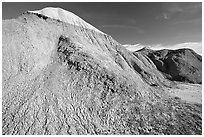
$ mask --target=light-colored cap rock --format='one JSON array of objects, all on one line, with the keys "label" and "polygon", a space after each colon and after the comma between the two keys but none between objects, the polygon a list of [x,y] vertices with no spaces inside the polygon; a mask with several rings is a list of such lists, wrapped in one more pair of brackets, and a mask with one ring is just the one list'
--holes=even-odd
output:
[{"label": "light-colored cap rock", "polygon": [[48,8],[44,8],[40,10],[30,11],[27,12],[34,13],[35,13],[43,15],[51,18],[54,19],[60,20],[60,21],[74,25],[88,29],[90,29],[100,33],[104,34],[104,33],[93,26],[86,22],[82,19],[73,13],[65,10],[61,8],[60,8],[46,7]]}]

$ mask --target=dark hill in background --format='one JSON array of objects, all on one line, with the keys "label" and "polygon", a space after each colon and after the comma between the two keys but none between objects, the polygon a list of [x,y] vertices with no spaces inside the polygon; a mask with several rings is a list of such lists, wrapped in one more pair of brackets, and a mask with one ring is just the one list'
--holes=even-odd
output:
[{"label": "dark hill in background", "polygon": [[2,24],[2,81],[2,134],[20,134],[24,135],[31,134],[101,134],[196,134],[202,134],[202,105],[197,103],[190,103],[172,96],[164,89],[173,87],[176,83],[166,79],[149,57],[140,53],[131,53],[114,40],[111,36],[78,26],[62,22],[61,21],[30,13],[26,13],[16,19],[8,20],[4,20]]},{"label": "dark hill in background", "polygon": [[198,54],[193,51],[194,50],[188,49],[168,50],[167,49],[155,51],[154,51],[150,49],[144,48],[140,50],[135,52],[134,54],[140,53],[149,57],[154,63],[159,71],[163,72],[168,79],[177,81],[186,82],[202,84],[202,57]]}]

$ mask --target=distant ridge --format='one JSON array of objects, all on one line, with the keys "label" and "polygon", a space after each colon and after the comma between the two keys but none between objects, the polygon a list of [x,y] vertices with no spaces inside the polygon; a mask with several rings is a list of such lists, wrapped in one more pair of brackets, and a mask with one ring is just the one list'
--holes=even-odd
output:
[{"label": "distant ridge", "polygon": [[142,49],[135,52],[140,53],[149,57],[153,62],[156,65],[157,69],[166,74],[168,74],[168,78],[171,80],[173,80],[185,82],[196,83],[201,84],[202,82],[202,57],[191,49],[185,48],[174,50],[165,49],[161,50],[153,50],[145,47],[145,48]]}]

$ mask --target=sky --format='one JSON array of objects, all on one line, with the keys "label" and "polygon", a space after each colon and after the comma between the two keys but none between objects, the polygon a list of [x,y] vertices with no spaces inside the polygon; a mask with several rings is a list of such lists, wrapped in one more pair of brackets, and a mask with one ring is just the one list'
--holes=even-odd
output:
[{"label": "sky", "polygon": [[189,3],[181,2],[180,3],[176,2],[167,3],[155,2],[144,2],[146,3],[138,2],[112,2],[114,3],[97,2],[93,3],[89,2],[79,2],[75,3],[67,2],[62,3],[36,2],[27,2],[29,3],[21,2],[16,3],[6,2],[2,2],[2,18],[5,19],[17,18],[20,15],[26,11],[31,10],[38,10],[47,7],[59,7],[74,13],[80,17],[100,30],[112,36],[116,40],[122,44],[150,45],[154,45],[162,47],[166,47],[178,45],[182,43],[189,44],[194,43],[198,43],[200,48],[202,47],[202,2],[193,2]]}]

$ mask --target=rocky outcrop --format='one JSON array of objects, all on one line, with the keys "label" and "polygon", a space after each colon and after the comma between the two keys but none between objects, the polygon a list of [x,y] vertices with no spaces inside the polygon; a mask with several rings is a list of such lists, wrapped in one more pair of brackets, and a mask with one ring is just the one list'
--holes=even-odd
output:
[{"label": "rocky outcrop", "polygon": [[133,54],[129,52],[111,37],[109,35],[96,32],[96,31],[62,22],[61,21],[30,13],[25,13],[17,19],[7,20],[3,21],[2,34],[3,38],[2,51],[3,70],[2,95],[2,134],[6,135],[11,134],[31,135],[42,134],[141,134],[202,134],[202,105],[185,103],[178,99],[169,97],[167,92],[163,91],[164,85],[171,85],[156,68],[154,64],[148,57],[138,53]]},{"label": "rocky outcrop", "polygon": [[154,63],[159,71],[164,72],[162,73],[166,74],[167,78],[171,80],[186,82],[202,84],[202,57],[198,54],[193,51],[194,50],[188,49],[168,50],[167,49],[156,51],[144,48],[144,49],[137,51],[136,53],[140,52],[139,53],[147,55]]}]

